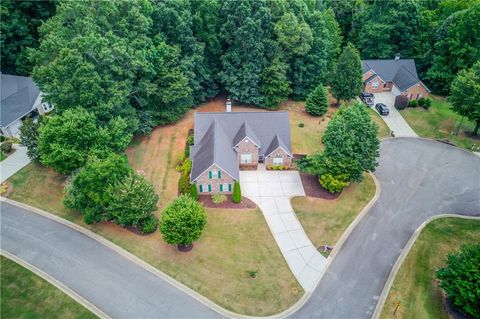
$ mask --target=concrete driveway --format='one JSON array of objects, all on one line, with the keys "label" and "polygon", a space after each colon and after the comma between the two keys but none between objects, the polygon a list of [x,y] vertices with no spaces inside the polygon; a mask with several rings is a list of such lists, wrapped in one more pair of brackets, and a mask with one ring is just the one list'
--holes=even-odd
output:
[{"label": "concrete driveway", "polygon": [[[401,115],[399,111],[394,107],[395,96],[390,92],[383,92],[381,93],[375,93],[374,104],[382,103],[388,106],[390,111],[389,115],[385,116],[380,115],[383,119],[391,131],[393,131],[396,137],[416,137],[418,136],[404,119]],[[375,110],[376,111],[375,107],[371,107]]]},{"label": "concrete driveway", "polygon": [[242,195],[252,200],[259,206],[276,241],[289,267],[306,292],[311,291],[315,284],[318,280],[325,264],[326,259],[318,252],[307,236],[296,215],[290,203],[290,199],[295,196],[305,196],[305,194],[299,173],[296,171],[259,171],[240,171],[240,178]]},{"label": "concrete driveway", "polygon": [[2,183],[21,169],[30,163],[30,159],[27,154],[27,148],[17,144],[13,146],[15,147],[15,152],[0,163],[0,178]]},{"label": "concrete driveway", "polygon": [[378,200],[354,229],[332,262],[308,301],[291,317],[296,318],[312,318],[345,319],[370,318],[375,310],[378,300],[392,268],[415,230],[428,218],[445,213],[480,216],[480,158],[469,152],[435,141],[413,138],[397,138],[381,141],[379,165],[375,174],[380,184],[381,192]]}]

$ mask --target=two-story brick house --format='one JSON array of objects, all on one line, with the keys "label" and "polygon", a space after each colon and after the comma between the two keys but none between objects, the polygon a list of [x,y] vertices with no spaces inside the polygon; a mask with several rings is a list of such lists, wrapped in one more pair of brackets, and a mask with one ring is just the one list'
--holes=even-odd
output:
[{"label": "two-story brick house", "polygon": [[259,164],[263,164],[267,167],[280,166],[287,168],[291,166],[293,157],[291,150],[289,116],[288,112],[241,112],[195,113],[194,120],[194,144],[190,149],[190,157],[192,161],[191,182],[197,185],[198,193],[203,194],[223,193],[228,194],[232,192],[234,182],[239,180],[239,170],[243,168],[248,169],[256,169]]}]

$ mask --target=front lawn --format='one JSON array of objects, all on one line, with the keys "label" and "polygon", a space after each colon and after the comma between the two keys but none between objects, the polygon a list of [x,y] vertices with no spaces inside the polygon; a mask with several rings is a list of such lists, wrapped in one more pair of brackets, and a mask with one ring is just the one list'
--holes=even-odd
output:
[{"label": "front lawn", "polygon": [[95,318],[97,317],[73,299],[51,284],[25,268],[5,257],[0,256],[1,276],[1,306],[0,317],[5,318]]},{"label": "front lawn", "polygon": [[291,200],[292,206],[298,218],[310,239],[315,246],[325,245],[334,246],[342,234],[359,213],[373,197],[375,193],[375,184],[371,175],[365,174],[365,178],[363,182],[359,183],[355,183],[344,189],[344,190],[338,198],[332,200],[310,197],[296,197]]},{"label": "front lawn", "polygon": [[420,107],[414,108],[409,108],[399,111],[408,123],[419,136],[435,139],[446,139],[460,147],[470,150],[473,144],[480,148],[480,137],[472,137],[471,134],[474,128],[474,123],[465,118],[462,127],[457,135],[451,134],[456,131],[460,123],[462,117],[450,109],[450,105],[444,97],[432,96],[432,105],[428,111]]},{"label": "front lawn", "polygon": [[[445,265],[445,260],[449,252],[458,251],[462,244],[471,244],[480,242],[480,220],[473,220],[457,218],[441,218],[433,221],[426,226],[416,241],[412,249],[407,256],[397,274],[381,314],[381,318],[399,318],[446,319],[450,318],[444,307],[443,300],[443,290],[438,287],[438,283],[435,278],[435,271]],[[399,305],[395,316],[393,313],[398,303]]]}]

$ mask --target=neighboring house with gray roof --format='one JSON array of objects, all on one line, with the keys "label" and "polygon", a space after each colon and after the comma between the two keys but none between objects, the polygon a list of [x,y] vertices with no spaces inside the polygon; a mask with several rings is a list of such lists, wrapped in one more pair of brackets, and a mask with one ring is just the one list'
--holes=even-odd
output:
[{"label": "neighboring house with gray roof", "polygon": [[53,109],[53,106],[46,102],[42,102],[42,95],[38,87],[31,78],[27,77],[3,74],[2,72],[0,81],[1,91],[0,120],[0,127],[2,135],[10,137],[19,135],[19,131],[22,124],[22,120],[29,116],[37,114],[43,114]]},{"label": "neighboring house with gray roof", "polygon": [[190,158],[192,162],[192,167],[190,179],[192,183],[196,184],[199,193],[231,193],[233,189],[233,183],[239,180],[239,169],[256,169],[260,162],[268,168],[278,167],[287,168],[291,167],[293,156],[291,149],[289,114],[285,111],[278,112],[226,112],[208,113],[196,112],[194,116],[194,144],[190,148]]},{"label": "neighboring house with gray roof", "polygon": [[362,60],[363,84],[363,88],[364,92],[375,93],[390,91],[396,96],[401,94],[406,96],[410,99],[418,99],[422,97],[427,97],[430,91],[418,77],[414,59],[401,59],[397,56],[395,59],[383,60]]}]

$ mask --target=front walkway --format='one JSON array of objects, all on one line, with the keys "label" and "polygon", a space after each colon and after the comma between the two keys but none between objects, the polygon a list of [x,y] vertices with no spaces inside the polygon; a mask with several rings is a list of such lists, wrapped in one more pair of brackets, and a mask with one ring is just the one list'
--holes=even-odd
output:
[{"label": "front walkway", "polygon": [[[392,132],[393,130],[395,137],[418,137],[418,136],[409,125],[401,115],[399,111],[394,107],[395,96],[390,92],[383,92],[381,93],[375,93],[374,104],[382,103],[388,106],[390,111],[389,115],[385,116],[380,115],[387,125]],[[371,107],[375,110],[376,111],[375,107]]]},{"label": "front walkway", "polygon": [[0,178],[2,183],[21,169],[30,163],[30,159],[27,155],[27,148],[19,145],[15,143],[14,148],[16,149],[14,153],[1,162],[0,163]]},{"label": "front walkway", "polygon": [[260,171],[240,171],[240,182],[242,191],[242,195],[254,201],[260,208],[274,237],[276,242],[292,272],[295,276],[306,292],[311,291],[319,278],[327,259],[321,255],[312,244],[298,220],[294,211],[290,203],[291,198],[297,196],[305,196],[299,173],[296,171]]}]

